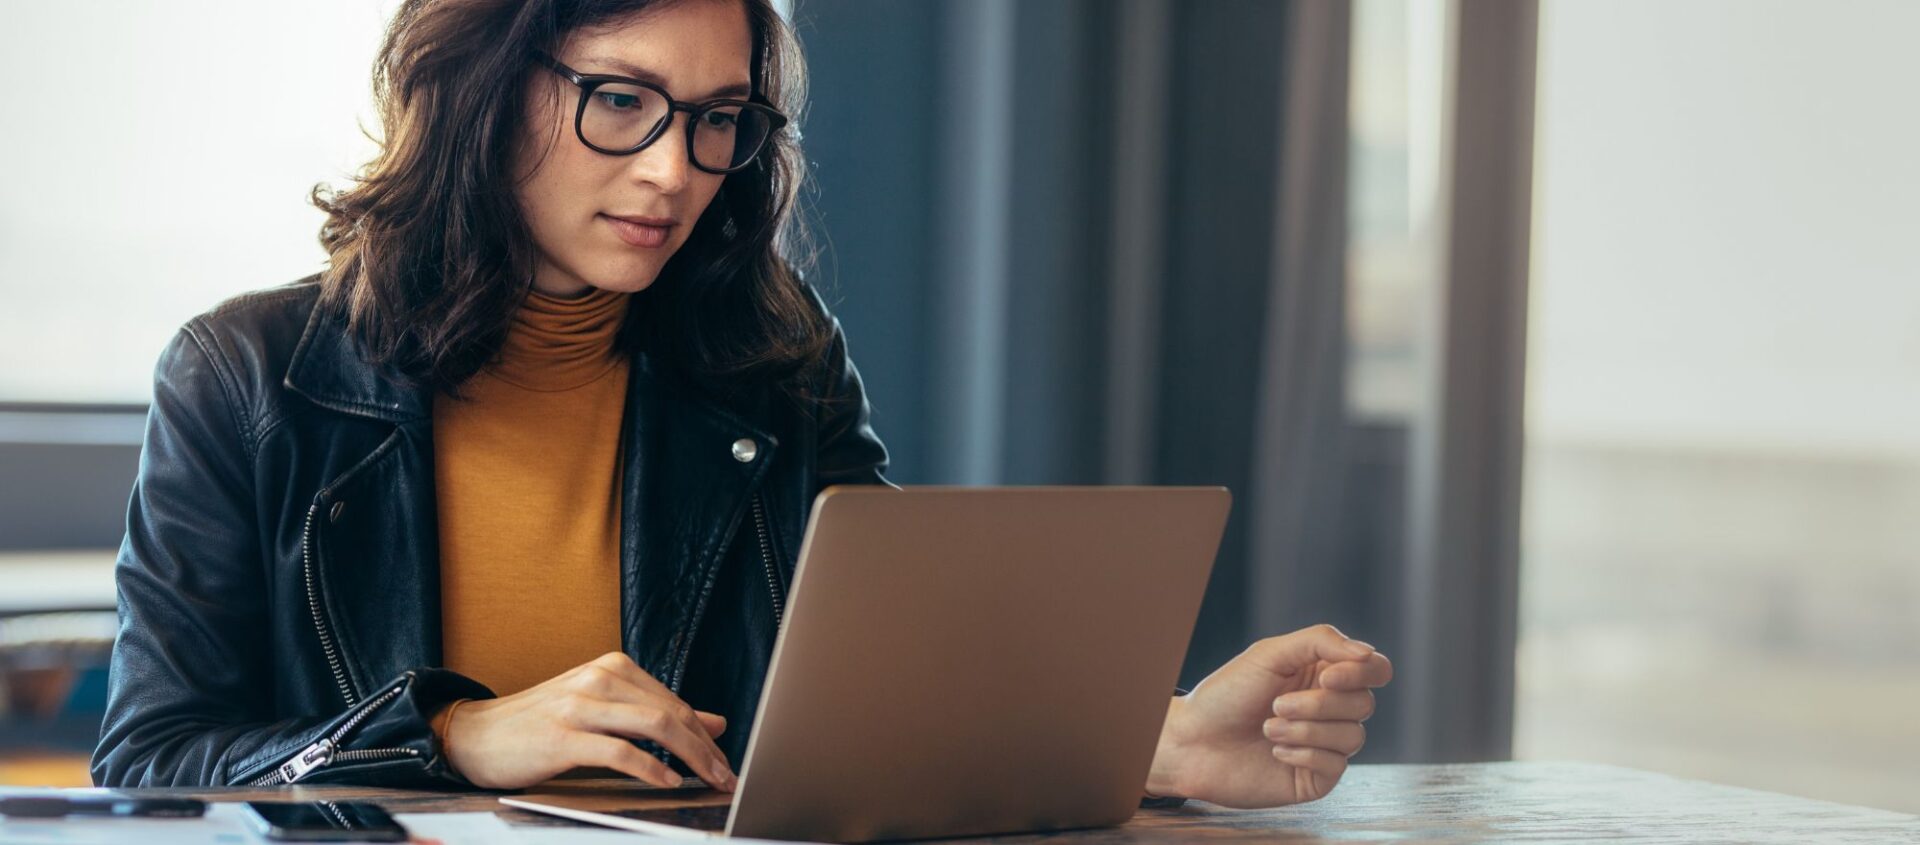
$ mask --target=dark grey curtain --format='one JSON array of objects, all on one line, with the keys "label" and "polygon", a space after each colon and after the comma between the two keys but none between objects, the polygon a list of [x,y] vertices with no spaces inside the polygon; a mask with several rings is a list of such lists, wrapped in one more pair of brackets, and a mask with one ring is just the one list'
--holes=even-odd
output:
[{"label": "dark grey curtain", "polygon": [[1455,11],[1451,126],[1446,264],[1439,285],[1431,408],[1416,419],[1408,456],[1409,524],[1406,564],[1405,648],[1399,695],[1412,704],[1399,715],[1410,756],[1425,760],[1501,759],[1511,755],[1519,573],[1519,552],[1535,68],[1539,9],[1537,0],[1463,0]]}]

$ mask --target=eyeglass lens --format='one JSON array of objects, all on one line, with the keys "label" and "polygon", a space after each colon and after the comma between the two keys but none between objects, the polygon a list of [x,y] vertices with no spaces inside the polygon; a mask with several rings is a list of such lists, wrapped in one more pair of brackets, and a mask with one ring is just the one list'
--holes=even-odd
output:
[{"label": "eyeglass lens", "polygon": [[[580,128],[583,136],[593,146],[608,150],[630,150],[639,144],[671,117],[668,102],[660,93],[644,86],[621,83],[604,83],[594,88],[580,117]],[[695,160],[700,166],[713,170],[729,170],[746,163],[758,152],[770,132],[770,121],[758,110],[734,105],[722,105],[703,109],[691,116],[688,127],[694,139],[691,145]]]}]

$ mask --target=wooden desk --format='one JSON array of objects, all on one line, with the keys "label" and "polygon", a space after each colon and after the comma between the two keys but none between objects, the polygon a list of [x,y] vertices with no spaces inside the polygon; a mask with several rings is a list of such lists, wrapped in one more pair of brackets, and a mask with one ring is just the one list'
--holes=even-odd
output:
[{"label": "wooden desk", "polygon": [[[1433,843],[1596,840],[1683,842],[1835,842],[1920,843],[1920,817],[1724,786],[1608,766],[1565,763],[1498,763],[1442,766],[1364,765],[1354,767],[1334,794],[1321,802],[1274,810],[1234,811],[1196,804],[1173,810],[1144,810],[1122,827],[1055,834],[1052,839],[1100,843],[1159,842],[1349,842],[1357,840]],[[338,787],[296,787],[281,789],[179,789],[137,790],[142,793],[196,796],[218,801],[266,798],[277,800],[373,800],[396,812],[495,811],[515,825],[567,825],[566,821],[502,807],[495,793],[445,793]],[[1026,842],[1042,837],[1016,836],[958,842]],[[574,781],[574,787],[628,785],[625,781]]]}]

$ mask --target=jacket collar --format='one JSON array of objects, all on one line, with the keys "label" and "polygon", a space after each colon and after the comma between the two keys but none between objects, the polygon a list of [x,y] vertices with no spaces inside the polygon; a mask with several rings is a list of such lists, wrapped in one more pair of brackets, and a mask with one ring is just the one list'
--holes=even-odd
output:
[{"label": "jacket collar", "polygon": [[317,303],[309,316],[301,337],[293,353],[283,383],[285,387],[320,406],[343,413],[402,423],[430,418],[433,399],[429,391],[402,385],[396,375],[370,365],[347,330],[343,319]]}]

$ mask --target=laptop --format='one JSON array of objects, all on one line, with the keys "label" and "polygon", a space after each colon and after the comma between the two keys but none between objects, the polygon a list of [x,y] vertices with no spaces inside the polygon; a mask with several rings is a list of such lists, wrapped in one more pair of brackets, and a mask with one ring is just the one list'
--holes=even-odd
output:
[{"label": "laptop", "polygon": [[662,835],[854,842],[1032,832],[1117,825],[1134,815],[1228,515],[1231,495],[1222,487],[909,487],[833,486],[814,501],[788,605],[734,794],[636,790],[628,796],[555,792],[502,798],[510,806]]}]

